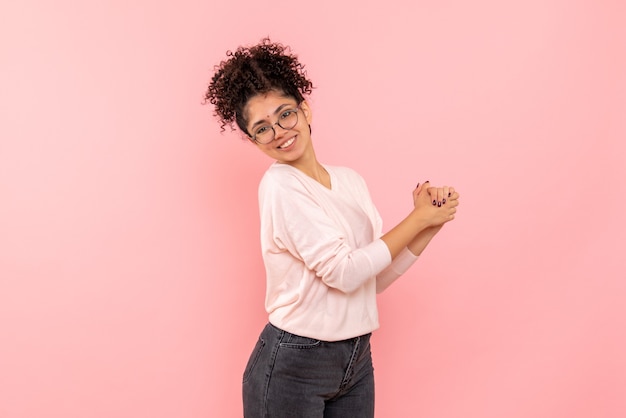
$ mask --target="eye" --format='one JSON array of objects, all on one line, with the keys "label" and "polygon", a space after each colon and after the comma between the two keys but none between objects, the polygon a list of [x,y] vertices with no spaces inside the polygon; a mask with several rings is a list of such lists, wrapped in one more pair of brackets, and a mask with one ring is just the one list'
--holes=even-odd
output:
[{"label": "eye", "polygon": [[255,133],[256,136],[265,134],[271,128],[268,126],[262,126],[256,130]]},{"label": "eye", "polygon": [[294,110],[286,110],[280,115],[280,119],[286,119],[294,113]]}]

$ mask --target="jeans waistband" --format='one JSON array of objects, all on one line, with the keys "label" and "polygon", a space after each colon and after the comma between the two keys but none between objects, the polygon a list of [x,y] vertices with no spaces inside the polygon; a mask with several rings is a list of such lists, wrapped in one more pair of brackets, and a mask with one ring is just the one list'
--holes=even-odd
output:
[{"label": "jeans waistband", "polygon": [[348,342],[357,339],[369,340],[372,334],[371,332],[369,333],[353,337],[342,340],[331,341],[321,340],[314,337],[310,337],[305,335],[294,334],[284,330],[278,327],[271,323],[268,323],[268,327],[270,327],[277,332],[283,333],[288,336],[298,337],[303,338],[308,338],[320,341],[326,343],[335,343]]}]

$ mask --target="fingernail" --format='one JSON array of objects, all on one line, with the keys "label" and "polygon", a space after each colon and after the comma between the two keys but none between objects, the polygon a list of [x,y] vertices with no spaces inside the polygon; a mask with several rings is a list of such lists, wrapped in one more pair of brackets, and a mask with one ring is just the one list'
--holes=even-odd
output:
[{"label": "fingernail", "polygon": [[451,197],[451,193],[449,191],[448,196],[449,197]]},{"label": "fingernail", "polygon": [[437,206],[440,207],[441,207],[442,203],[440,202],[438,202]]},{"label": "fingernail", "polygon": [[436,205],[437,203],[437,201],[435,200],[433,200],[433,205]]},{"label": "fingernail", "polygon": [[442,202],[444,205],[446,203],[446,199],[444,198]]},{"label": "fingernail", "polygon": [[418,188],[420,184],[418,181],[416,188]]},{"label": "fingernail", "polygon": [[428,180],[424,183],[429,183],[429,180]]}]

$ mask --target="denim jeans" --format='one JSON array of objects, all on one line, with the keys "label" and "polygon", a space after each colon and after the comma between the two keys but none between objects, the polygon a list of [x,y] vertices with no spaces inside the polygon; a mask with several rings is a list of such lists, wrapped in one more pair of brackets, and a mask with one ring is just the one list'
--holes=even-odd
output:
[{"label": "denim jeans", "polygon": [[243,375],[243,402],[245,418],[374,418],[374,380],[370,346],[370,334],[335,342],[327,342],[295,335],[268,324],[262,332],[249,359]]}]

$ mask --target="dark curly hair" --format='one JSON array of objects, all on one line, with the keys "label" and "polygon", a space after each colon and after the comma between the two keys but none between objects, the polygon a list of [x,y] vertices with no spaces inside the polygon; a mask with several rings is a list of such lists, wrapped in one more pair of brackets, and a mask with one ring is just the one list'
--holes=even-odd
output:
[{"label": "dark curly hair", "polygon": [[279,43],[272,43],[269,38],[263,38],[259,44],[251,47],[239,47],[235,52],[229,51],[226,54],[228,58],[215,67],[215,73],[207,90],[204,103],[209,102],[215,106],[215,115],[221,124],[222,132],[227,124],[233,129],[233,121],[244,132],[249,135],[246,128],[247,122],[243,113],[244,108],[250,98],[256,95],[266,93],[273,90],[283,92],[286,96],[293,97],[299,105],[304,99],[303,95],[309,95],[313,88],[313,84],[306,76],[304,65],[299,62],[296,55],[292,54],[290,48]]}]

